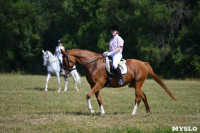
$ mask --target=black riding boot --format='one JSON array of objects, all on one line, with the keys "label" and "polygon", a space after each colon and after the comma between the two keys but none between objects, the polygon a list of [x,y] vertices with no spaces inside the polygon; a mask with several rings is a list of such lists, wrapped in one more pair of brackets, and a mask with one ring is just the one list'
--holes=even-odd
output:
[{"label": "black riding boot", "polygon": [[62,68],[62,64],[60,60],[58,59],[60,66],[60,68]]},{"label": "black riding boot", "polygon": [[59,59],[60,67],[60,72],[63,76],[64,74],[64,77],[66,77],[65,72],[63,66],[63,65]]},{"label": "black riding boot", "polygon": [[115,68],[115,72],[119,80],[119,84],[122,85],[124,84],[124,81],[122,76],[121,71],[119,67],[118,66],[116,70]]}]

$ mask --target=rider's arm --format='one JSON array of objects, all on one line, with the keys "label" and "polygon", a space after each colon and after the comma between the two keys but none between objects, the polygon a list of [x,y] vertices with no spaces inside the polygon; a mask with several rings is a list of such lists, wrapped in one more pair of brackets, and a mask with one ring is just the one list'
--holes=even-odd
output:
[{"label": "rider's arm", "polygon": [[124,46],[119,46],[119,47],[115,49],[112,51],[110,52],[115,53],[116,53],[120,51],[123,47]]}]

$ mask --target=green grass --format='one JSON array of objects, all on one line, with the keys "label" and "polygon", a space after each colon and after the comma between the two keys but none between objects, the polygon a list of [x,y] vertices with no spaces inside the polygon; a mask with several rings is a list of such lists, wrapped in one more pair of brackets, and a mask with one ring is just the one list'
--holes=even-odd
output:
[{"label": "green grass", "polygon": [[[82,84],[78,86],[80,91],[78,93],[74,88],[74,83],[71,77],[68,80],[68,92],[57,93],[58,89],[56,78],[55,76],[50,79],[48,93],[44,92],[46,76],[30,75],[22,75],[0,74],[0,133],[9,132],[43,132],[41,133],[50,132],[100,132],[98,133],[105,132],[125,133],[136,132],[172,132],[172,126],[188,126],[192,127],[197,126],[199,133],[200,125],[200,84],[199,80],[166,80],[164,81],[168,87],[174,94],[178,101],[173,101],[161,87],[153,80],[146,80],[143,89],[147,96],[147,99],[151,110],[151,114],[146,114],[145,108],[142,101],[135,116],[130,116],[134,106],[135,94],[134,89],[127,86],[120,88],[105,88],[100,91],[104,107],[106,114],[103,116],[100,115],[100,111],[95,96],[91,98],[92,105],[95,111],[95,114],[91,115],[87,107],[86,96],[90,89],[89,85],[84,77],[82,77]],[[61,87],[64,88],[64,81],[61,77]]]}]

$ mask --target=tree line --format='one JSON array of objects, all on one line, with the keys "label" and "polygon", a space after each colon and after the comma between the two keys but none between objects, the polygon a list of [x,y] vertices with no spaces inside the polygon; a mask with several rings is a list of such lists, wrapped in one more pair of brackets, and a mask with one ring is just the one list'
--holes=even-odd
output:
[{"label": "tree line", "polygon": [[156,72],[164,78],[200,78],[200,72],[200,2],[197,0],[58,0],[0,0],[0,72],[15,72],[19,71],[33,74],[46,73],[46,69],[42,65],[42,49],[53,52],[57,44],[57,40],[61,39],[65,48],[70,49],[77,48],[90,50],[98,53],[102,53],[108,49],[109,41],[112,37],[110,33],[110,26],[114,24],[118,25],[120,29],[120,36],[125,40],[123,55],[125,59],[132,58],[144,61],[149,62]]}]

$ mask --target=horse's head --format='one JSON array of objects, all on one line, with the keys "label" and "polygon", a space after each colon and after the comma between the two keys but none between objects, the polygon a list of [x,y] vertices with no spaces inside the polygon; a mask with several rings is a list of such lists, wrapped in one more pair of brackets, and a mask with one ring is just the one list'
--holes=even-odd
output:
[{"label": "horse's head", "polygon": [[49,61],[49,56],[47,50],[46,52],[43,50],[42,49],[43,55],[43,66],[47,66],[47,62]]},{"label": "horse's head", "polygon": [[68,54],[66,50],[66,54],[61,48],[61,52],[63,56],[63,65],[66,75],[70,75],[69,74],[73,69],[73,68],[76,63],[76,58]]}]

